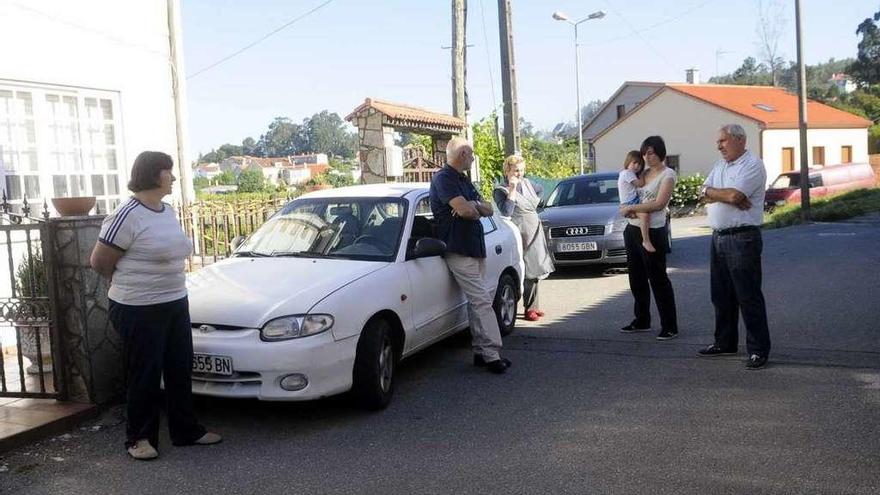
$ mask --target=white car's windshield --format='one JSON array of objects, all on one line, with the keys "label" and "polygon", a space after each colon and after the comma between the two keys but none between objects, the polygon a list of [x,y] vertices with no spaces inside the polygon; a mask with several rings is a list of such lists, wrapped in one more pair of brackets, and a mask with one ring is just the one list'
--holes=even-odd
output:
[{"label": "white car's windshield", "polygon": [[566,181],[559,184],[549,196],[546,207],[581,205],[619,202],[617,182],[616,178],[596,178],[592,179],[582,179]]},{"label": "white car's windshield", "polygon": [[405,202],[398,198],[315,198],[294,200],[274,215],[245,241],[235,252],[235,256],[275,256],[322,257],[383,261],[390,261],[394,259],[400,239],[405,216]]}]

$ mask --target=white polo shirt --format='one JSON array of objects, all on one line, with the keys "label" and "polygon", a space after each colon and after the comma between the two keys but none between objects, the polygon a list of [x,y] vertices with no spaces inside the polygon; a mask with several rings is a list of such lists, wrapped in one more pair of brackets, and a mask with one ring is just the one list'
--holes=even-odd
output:
[{"label": "white polo shirt", "polygon": [[98,241],[124,253],[117,263],[107,297],[118,303],[139,306],[164,303],[180,299],[188,295],[185,283],[185,260],[193,248],[190,239],[186,237],[170,205],[162,203],[162,210],[154,210],[132,197],[104,219]]},{"label": "white polo shirt", "polygon": [[747,210],[740,210],[736,206],[720,202],[711,203],[707,205],[709,224],[715,230],[746,226],[760,226],[763,222],[763,209],[765,196],[766,176],[766,170],[763,161],[748,150],[732,163],[722,159],[715,164],[704,183],[705,186],[715,188],[733,188],[743,193],[751,203],[751,208]]}]

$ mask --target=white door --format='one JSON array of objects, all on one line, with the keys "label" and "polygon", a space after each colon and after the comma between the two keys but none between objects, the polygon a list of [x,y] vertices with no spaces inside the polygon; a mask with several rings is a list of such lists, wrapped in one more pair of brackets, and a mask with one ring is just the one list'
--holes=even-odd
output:
[{"label": "white door", "polygon": [[[467,320],[467,316],[464,296],[447,267],[445,260],[440,256],[435,256],[404,261],[411,288],[410,305],[415,333],[409,338],[413,348],[418,348],[431,342],[458,325]],[[427,194],[417,200],[412,227],[408,232],[407,246],[413,245],[415,239],[431,234],[424,229],[432,220]]]},{"label": "white door", "polygon": [[499,279],[501,273],[507,265],[507,261],[511,254],[509,251],[513,247],[505,244],[505,238],[504,234],[498,227],[497,220],[492,217],[484,217],[480,220],[483,225],[486,250],[486,275],[485,282],[493,297],[494,297]]}]

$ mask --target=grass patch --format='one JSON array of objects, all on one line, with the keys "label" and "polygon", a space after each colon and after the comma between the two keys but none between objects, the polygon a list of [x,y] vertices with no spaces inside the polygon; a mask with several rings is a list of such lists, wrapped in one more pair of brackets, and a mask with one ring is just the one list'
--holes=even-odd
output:
[{"label": "grass patch", "polygon": [[[811,216],[813,221],[839,221],[873,212],[880,211],[880,188],[872,188],[870,189],[861,189],[817,199],[811,201]],[[802,223],[801,214],[801,208],[800,203],[792,205],[787,205],[777,209],[771,214],[765,216],[764,228],[778,228]]]}]

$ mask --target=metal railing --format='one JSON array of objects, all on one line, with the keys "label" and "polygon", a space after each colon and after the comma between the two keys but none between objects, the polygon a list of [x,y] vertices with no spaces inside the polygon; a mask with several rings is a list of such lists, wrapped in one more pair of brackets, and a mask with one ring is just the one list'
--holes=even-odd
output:
[{"label": "metal railing", "polygon": [[[53,372],[61,367],[60,339],[57,320],[54,278],[51,231],[47,222],[49,215],[48,206],[44,200],[41,217],[31,217],[31,207],[26,197],[21,202],[20,213],[13,211],[4,193],[0,207],[0,247],[7,255],[6,270],[0,270],[0,397],[63,398],[63,390],[60,373]],[[14,347],[8,344],[14,340]],[[26,359],[30,366],[25,366]]]},{"label": "metal railing", "polygon": [[287,196],[253,200],[236,200],[228,201],[220,200],[200,201],[175,207],[182,228],[193,244],[192,255],[188,258],[186,266],[187,271],[193,271],[228,257],[232,253],[231,241],[239,236],[248,236],[292,198]]}]

